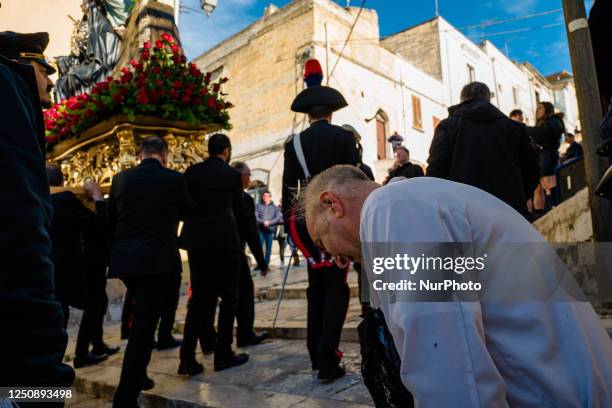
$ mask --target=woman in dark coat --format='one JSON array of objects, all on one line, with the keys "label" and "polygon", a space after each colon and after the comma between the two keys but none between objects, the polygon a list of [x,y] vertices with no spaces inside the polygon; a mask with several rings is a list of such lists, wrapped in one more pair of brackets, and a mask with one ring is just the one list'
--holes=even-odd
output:
[{"label": "woman in dark coat", "polygon": [[555,113],[555,109],[553,104],[549,102],[542,102],[538,104],[536,114],[537,124],[533,127],[528,127],[528,132],[538,153],[538,160],[540,175],[540,182],[535,191],[534,196],[534,207],[536,211],[548,210],[558,203],[557,194],[556,174],[555,172],[559,162],[559,152],[558,152],[565,129],[562,113]]}]

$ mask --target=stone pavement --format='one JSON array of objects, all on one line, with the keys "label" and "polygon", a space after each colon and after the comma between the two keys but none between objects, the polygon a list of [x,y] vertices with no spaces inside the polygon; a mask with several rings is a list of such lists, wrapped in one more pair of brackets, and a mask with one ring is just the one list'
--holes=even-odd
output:
[{"label": "stone pavement", "polygon": [[[157,383],[153,389],[142,393],[140,402],[142,407],[246,407],[363,407],[372,406],[371,398],[361,379],[359,371],[360,358],[358,343],[344,343],[340,346],[345,354],[343,360],[348,372],[347,376],[331,384],[325,385],[320,384],[311,370],[308,355],[303,341],[275,339],[244,350],[250,354],[250,361],[245,365],[220,372],[214,372],[212,367],[213,357],[200,354],[196,358],[205,365],[205,373],[191,377],[179,376],[176,372],[179,362],[177,349],[153,352],[148,374]],[[109,406],[118,382],[123,356],[122,351],[101,364],[76,370],[77,378],[74,384],[78,394],[74,401],[68,401],[68,406],[83,407],[98,407]],[[119,328],[116,323],[107,328],[106,340],[111,344],[121,344],[123,350],[127,342],[119,340]],[[75,346],[71,340],[71,350]]]},{"label": "stone pavement", "polygon": [[[245,365],[217,373],[213,371],[212,357],[198,354],[197,359],[205,365],[205,373],[189,378],[176,374],[179,362],[178,349],[163,351],[154,351],[148,372],[156,383],[156,387],[142,394],[140,403],[144,407],[246,407],[363,407],[372,406],[371,397],[363,384],[359,370],[360,360],[356,329],[359,322],[360,305],[357,296],[356,272],[348,275],[352,296],[343,333],[342,350],[345,354],[343,360],[347,370],[347,376],[329,385],[321,385],[311,370],[305,343],[306,333],[306,299],[307,275],[305,267],[291,267],[276,327],[272,330],[272,324],[285,268],[275,266],[265,278],[253,273],[256,295],[256,331],[268,330],[273,338],[261,345],[244,350],[250,354],[250,361]],[[99,365],[76,370],[77,378],[75,384],[77,395],[67,406],[84,408],[109,406],[118,382],[123,355],[122,351]],[[121,344],[124,351],[126,341],[120,340],[120,302],[116,302],[109,310],[107,324],[105,328],[105,340],[110,344]],[[176,332],[182,332],[186,310],[186,285],[184,284],[177,314]],[[67,361],[72,360],[79,316],[78,311],[71,320]],[[188,269],[182,281],[188,281]]]}]

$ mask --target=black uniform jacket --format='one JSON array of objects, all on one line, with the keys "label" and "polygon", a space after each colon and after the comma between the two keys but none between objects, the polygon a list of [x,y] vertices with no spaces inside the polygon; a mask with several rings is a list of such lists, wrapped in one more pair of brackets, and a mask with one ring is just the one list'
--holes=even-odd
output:
[{"label": "black uniform jacket", "polygon": [[[357,166],[361,160],[353,134],[340,127],[333,125],[326,121],[317,121],[301,133],[301,145],[311,178],[335,165],[343,164]],[[302,252],[310,264],[315,267],[332,265],[330,261],[318,250],[308,235],[304,220],[295,217],[296,194],[298,190],[298,185],[305,186],[306,182],[304,172],[298,161],[291,137],[285,145],[284,158],[283,187],[283,214],[285,222],[286,230],[291,236],[296,245]]]},{"label": "black uniform jacket", "polygon": [[203,162],[192,165],[185,173],[185,179],[187,190],[195,205],[183,229],[181,238],[187,250],[196,250],[213,251],[218,250],[234,252],[241,252],[240,230],[247,222],[244,210],[241,174],[217,156],[212,156]]},{"label": "black uniform jacket", "polygon": [[442,121],[436,130],[429,152],[427,176],[446,179],[474,186],[490,193],[510,205],[523,215],[527,214],[526,202],[539,182],[539,173],[536,154],[531,145],[525,126],[510,119],[489,102],[480,100],[470,100],[449,109],[450,117]]},{"label": "black uniform jacket", "polygon": [[156,159],[145,159],[136,167],[117,174],[113,179],[110,193],[109,206],[110,221],[113,232],[109,277],[126,278],[180,273],[181,267],[178,238],[178,225],[188,208],[188,200],[186,196],[182,174],[164,167]]},{"label": "black uniform jacket", "polygon": [[0,280],[0,386],[70,386],[74,378],[74,371],[62,362],[67,343],[67,335],[63,325],[63,316],[60,303],[55,300],[51,257],[51,242],[49,234],[52,212],[48,182],[46,174],[42,142],[44,135],[43,121],[34,72],[31,66],[16,63],[0,57]]},{"label": "black uniform jacket", "polygon": [[81,309],[85,308],[86,296],[86,287],[85,283],[86,275],[89,271],[85,268],[84,259],[84,249],[83,245],[86,233],[95,229],[101,230],[100,224],[104,224],[108,217],[108,208],[106,202],[97,200],[95,213],[85,207],[75,194],[69,191],[52,194],[51,199],[53,207],[53,218],[51,231],[52,245],[52,257],[55,273],[56,297],[62,302]]}]

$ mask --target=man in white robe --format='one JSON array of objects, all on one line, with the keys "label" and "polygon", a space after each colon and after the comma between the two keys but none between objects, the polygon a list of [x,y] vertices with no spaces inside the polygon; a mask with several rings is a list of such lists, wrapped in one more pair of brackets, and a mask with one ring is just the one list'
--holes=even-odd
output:
[{"label": "man in white robe", "polygon": [[[401,359],[401,380],[414,397],[416,406],[447,407],[612,407],[612,343],[590,304],[585,302],[532,301],[500,302],[423,302],[395,301],[390,291],[374,291],[370,286],[370,301],[382,310]],[[383,188],[372,182],[355,167],[337,165],[314,178],[302,196],[302,204],[309,232],[314,242],[334,256],[337,262],[362,261],[362,245],[369,243],[398,243],[471,242],[500,246],[521,243],[547,245],[543,237],[517,212],[494,196],[471,186],[434,178],[396,179]],[[517,269],[517,278],[546,274],[541,265],[525,258],[523,271]],[[508,276],[497,276],[492,272],[491,284],[508,281]],[[372,284],[373,276],[369,271],[364,284]],[[494,270],[496,261],[488,259]],[[363,265],[367,271],[372,265]]]}]

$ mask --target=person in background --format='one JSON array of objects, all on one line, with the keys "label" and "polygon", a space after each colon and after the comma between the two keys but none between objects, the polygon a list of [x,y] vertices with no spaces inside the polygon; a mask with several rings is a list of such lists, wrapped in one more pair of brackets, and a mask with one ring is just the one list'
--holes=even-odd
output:
[{"label": "person in background", "polygon": [[[69,190],[53,193],[51,197],[53,208],[53,219],[51,229],[51,236],[53,248],[52,259],[54,263],[56,296],[61,303],[64,311],[64,325],[67,326],[69,317],[69,305],[83,310],[77,338],[74,363],[74,368],[80,368],[98,363],[106,359],[108,355],[118,352],[118,347],[111,348],[100,341],[103,319],[106,312],[105,292],[106,288],[106,268],[103,260],[103,271],[90,263],[91,259],[85,258],[84,243],[86,239],[100,238],[103,251],[107,246],[108,208],[99,186],[91,181],[87,181],[83,187],[86,193],[95,203],[95,213],[88,209],[73,192]],[[50,185],[54,187],[62,187],[64,183],[62,172],[57,166],[47,165],[46,170]],[[89,348],[95,336],[98,342],[96,349],[90,353]],[[90,250],[89,255],[93,255]]]},{"label": "person in background", "polygon": [[511,112],[510,113],[509,118],[517,122],[524,124],[524,115],[523,111],[519,110],[520,109],[516,109]]},{"label": "person in background", "polygon": [[[261,343],[268,337],[268,333],[264,332],[257,334],[253,331],[255,313],[254,298],[254,284],[251,275],[245,251],[247,243],[256,260],[262,275],[265,277],[269,271],[268,266],[265,261],[259,238],[257,222],[255,216],[255,204],[253,198],[245,191],[243,191],[243,198],[244,212],[248,222],[240,228],[241,246],[241,267],[238,298],[238,303],[236,317],[237,324],[236,337],[238,347],[242,347],[253,346]],[[241,173],[242,183],[243,189],[247,189],[250,182],[251,171],[247,164],[243,162],[236,162],[231,165]]]},{"label": "person in background", "polygon": [[[371,180],[374,180],[375,178],[371,168],[363,162],[363,148],[361,142],[362,138],[358,131],[351,125],[346,124],[341,127],[344,129],[351,132],[355,138],[356,144],[360,159],[358,166]],[[403,141],[403,138],[395,132],[395,136],[394,140],[399,140]]]},{"label": "person in background", "polygon": [[512,120],[490,103],[491,92],[485,83],[474,82],[465,86],[461,93],[461,103],[448,109],[450,116],[442,121],[436,130],[430,148],[427,172],[427,176],[441,178],[471,185],[481,189],[499,198],[527,218],[531,217],[527,207],[527,202],[538,182],[537,158],[530,142],[525,126]]},{"label": "person in background", "polygon": [[180,286],[182,264],[179,252],[178,225],[190,208],[190,203],[185,191],[183,175],[167,168],[168,146],[162,138],[153,135],[142,142],[139,155],[141,162],[138,166],[121,172],[113,177],[109,201],[109,213],[112,236],[112,243],[109,278],[121,278],[133,298],[133,323],[125,353],[118,387],[113,400],[114,407],[136,406],[139,393],[154,387],[154,381],[146,375],[154,342],[154,335],[168,298],[174,294],[177,280]]},{"label": "person in background", "polygon": [[0,34],[0,142],[0,195],[3,203],[0,207],[0,314],[0,386],[14,389],[26,387],[70,387],[74,380],[74,370],[62,362],[67,344],[67,335],[60,303],[55,299],[50,232],[52,211],[48,180],[45,171],[44,121],[41,107],[51,102],[49,93],[52,83],[47,77],[52,71],[43,54],[49,39],[48,33],[24,34],[5,32]]},{"label": "person in background", "polygon": [[565,153],[561,159],[562,163],[566,163],[572,160],[583,157],[583,148],[580,143],[576,142],[574,134],[570,133],[566,133],[564,140],[568,145],[568,147]]},{"label": "person in background", "polygon": [[271,193],[268,191],[264,191],[262,195],[261,203],[257,204],[255,209],[257,222],[259,229],[259,234],[262,246],[265,248],[264,256],[266,264],[269,264],[271,255],[273,241],[274,241],[276,231],[276,227],[283,222],[282,211],[273,203]]},{"label": "person in background", "polygon": [[385,185],[390,180],[396,177],[402,177],[407,178],[420,177],[424,176],[423,169],[419,166],[414,164],[409,161],[410,155],[409,150],[404,146],[398,146],[395,150],[395,154],[396,160],[392,168],[389,170],[388,175],[384,183]]},{"label": "person in background", "polygon": [[555,109],[553,104],[549,102],[539,102],[536,112],[536,126],[532,127],[527,127],[527,131],[533,143],[536,147],[538,159],[540,182],[533,193],[534,197],[534,208],[536,217],[541,215],[549,210],[558,203],[556,169],[559,164],[559,151],[561,140],[565,131],[565,127],[562,113],[555,113]]},{"label": "person in background", "polygon": [[393,151],[394,151],[400,146],[401,146],[404,141],[404,139],[397,131],[393,131],[395,132],[389,137],[387,141],[391,143]]}]

